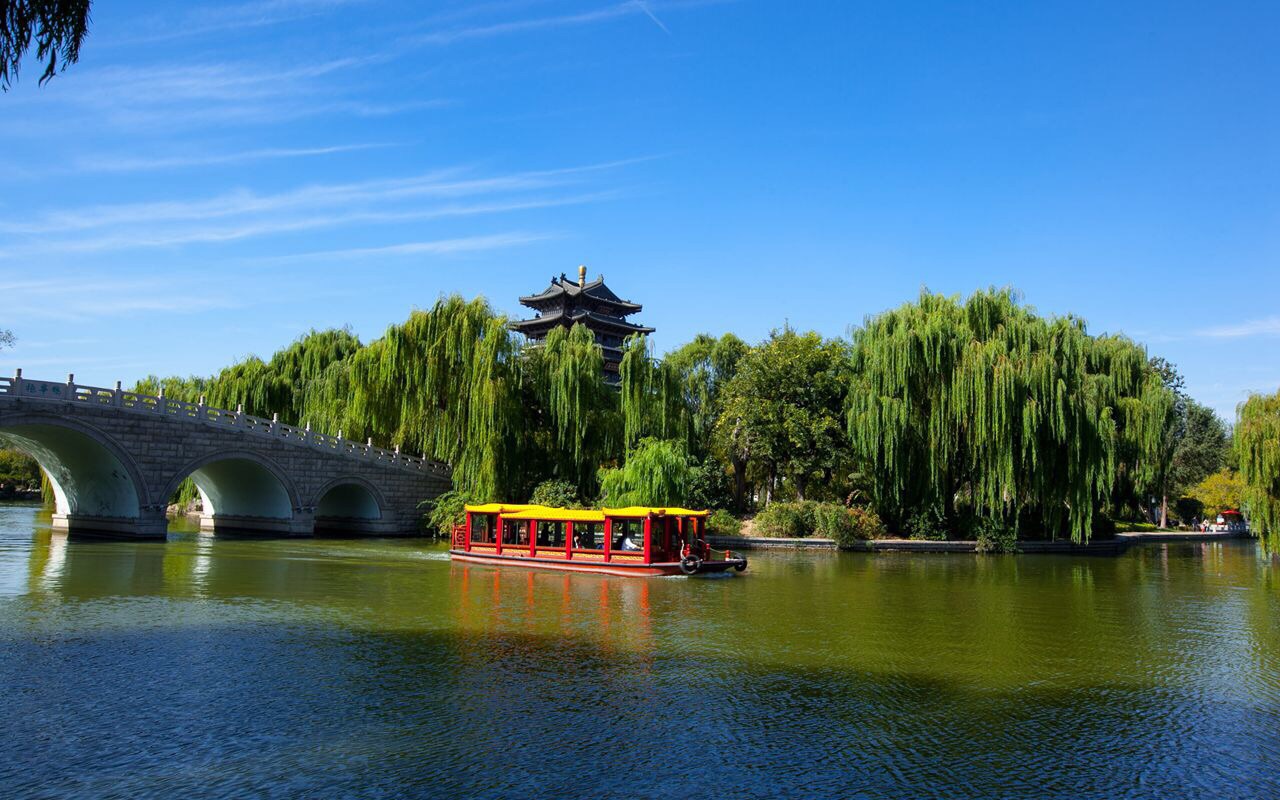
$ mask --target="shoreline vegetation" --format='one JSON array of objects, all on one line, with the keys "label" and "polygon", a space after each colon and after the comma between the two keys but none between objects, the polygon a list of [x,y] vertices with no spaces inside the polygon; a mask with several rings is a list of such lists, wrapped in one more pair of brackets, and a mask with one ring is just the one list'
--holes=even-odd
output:
[{"label": "shoreline vegetation", "polygon": [[[454,468],[454,489],[423,508],[425,527],[447,533],[467,502],[532,502],[558,506],[675,505],[714,509],[708,531],[719,536],[738,532],[744,518],[769,537],[816,535],[852,547],[892,535],[922,542],[972,542],[981,552],[1008,552],[1028,543],[1110,541],[1126,519],[1158,527],[1191,526],[1229,509],[1242,509],[1268,549],[1280,541],[1280,397],[1257,396],[1242,404],[1234,430],[1187,394],[1177,368],[1122,335],[1092,335],[1079,317],[1041,317],[1010,289],[987,289],[964,298],[922,292],[918,299],[865,320],[844,339],[784,327],[753,346],[733,334],[700,335],[658,359],[641,335],[626,341],[616,387],[603,378],[601,350],[586,327],[554,328],[542,342],[525,341],[483,298],[444,297],[366,344],[348,330],[311,331],[266,360],[252,356],[210,377],[148,377],[135,390],[269,416],[445,461]],[[188,481],[170,501],[187,509],[198,494]]]}]

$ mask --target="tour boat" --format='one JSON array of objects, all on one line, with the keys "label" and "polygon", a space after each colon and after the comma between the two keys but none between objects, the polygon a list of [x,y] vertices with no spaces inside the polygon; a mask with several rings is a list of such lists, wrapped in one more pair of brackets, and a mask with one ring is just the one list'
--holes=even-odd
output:
[{"label": "tour boat", "polygon": [[704,539],[707,512],[678,508],[635,507],[595,510],[579,510],[530,505],[493,503],[465,506],[465,522],[453,531],[450,558],[465,562],[633,576],[687,575],[746,570],[747,559],[727,551],[713,550]]}]

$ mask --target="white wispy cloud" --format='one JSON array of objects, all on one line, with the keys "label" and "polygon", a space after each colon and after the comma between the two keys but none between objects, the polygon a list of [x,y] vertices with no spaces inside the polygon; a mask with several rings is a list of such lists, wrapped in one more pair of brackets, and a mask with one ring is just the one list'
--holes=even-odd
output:
[{"label": "white wispy cloud", "polygon": [[196,293],[175,291],[169,279],[126,279],[104,280],[82,274],[68,273],[55,278],[0,280],[0,290],[10,307],[5,316],[16,321],[35,320],[50,320],[64,322],[79,322],[96,318],[127,317],[140,314],[169,313],[192,313],[207,310],[242,308],[246,303],[243,297],[206,287]]},{"label": "white wispy cloud", "polygon": [[1238,338],[1268,336],[1280,336],[1280,316],[1272,316],[1270,317],[1236,322],[1202,329],[1196,332],[1201,336],[1213,338]]},{"label": "white wispy cloud", "polygon": [[283,262],[334,259],[366,258],[374,256],[438,255],[499,249],[553,239],[556,235],[547,233],[507,232],[507,233],[424,241],[418,241],[370,247],[325,250],[258,259],[260,261]]},{"label": "white wispy cloud", "polygon": [[132,45],[194,37],[209,33],[270,26],[304,19],[329,13],[342,7],[364,2],[364,0],[255,0],[248,2],[219,7],[196,7],[178,18],[155,17],[139,22],[143,32],[134,35],[107,40],[107,45]]},{"label": "white wispy cloud", "polygon": [[495,37],[541,30],[585,26],[633,16],[646,17],[665,33],[671,35],[671,30],[655,13],[654,6],[672,8],[691,7],[729,1],[725,0],[688,0],[664,4],[653,3],[649,0],[628,0],[624,2],[579,12],[509,20],[440,29],[409,37],[403,41],[407,44],[432,45],[447,45],[462,41]]},{"label": "white wispy cloud", "polygon": [[585,25],[642,13],[642,9],[634,1],[579,13],[529,18],[447,29],[430,32],[408,39],[409,43],[443,45],[471,39],[478,39],[536,30]]},{"label": "white wispy cloud", "polygon": [[241,215],[391,201],[425,197],[445,198],[540,190],[568,185],[583,175],[636,162],[625,160],[567,168],[518,172],[502,175],[474,178],[461,177],[466,170],[461,167],[446,168],[408,177],[375,179],[353,182],[308,185],[289,191],[266,194],[243,190],[198,200],[94,205],[79,209],[53,211],[38,215],[32,221],[0,221],[0,233],[43,234],[133,223],[154,224],[160,222],[215,219]]},{"label": "white wispy cloud", "polygon": [[312,157],[395,146],[390,143],[366,143],[305,148],[260,148],[234,152],[210,153],[194,153],[171,155],[139,156],[98,156],[78,159],[74,166],[75,171],[100,172],[126,172],[149,171],[191,167],[216,166],[270,160]]},{"label": "white wispy cloud", "polygon": [[475,177],[463,168],[442,169],[410,176],[311,185],[270,193],[244,189],[203,198],[92,205],[78,208],[61,208],[0,221],[0,260],[28,259],[57,254],[88,254],[132,249],[227,243],[252,238],[355,225],[366,227],[449,218],[491,216],[612,200],[623,193],[616,185],[597,185],[603,175],[631,160]]},{"label": "white wispy cloud", "polygon": [[39,126],[17,124],[22,118],[57,119],[62,126],[82,116],[96,127],[143,131],[150,135],[192,128],[222,128],[280,123],[305,118],[338,114],[373,117],[448,106],[452,102],[444,98],[417,98],[408,100],[372,101],[344,74],[384,63],[395,56],[387,52],[329,59],[284,68],[269,61],[247,61],[102,67],[77,71],[74,80],[52,82],[42,93],[6,99],[27,114],[0,120],[0,127],[17,135],[42,135]]},{"label": "white wispy cloud", "polygon": [[382,224],[456,217],[488,215],[586,203],[617,196],[609,191],[560,197],[474,204],[455,204],[420,209],[372,211],[349,211],[292,218],[251,221],[239,224],[185,227],[160,231],[144,228],[97,237],[46,242],[28,248],[11,251],[8,255],[30,255],[34,253],[91,253],[118,250],[232,242],[248,238],[359,224]]}]

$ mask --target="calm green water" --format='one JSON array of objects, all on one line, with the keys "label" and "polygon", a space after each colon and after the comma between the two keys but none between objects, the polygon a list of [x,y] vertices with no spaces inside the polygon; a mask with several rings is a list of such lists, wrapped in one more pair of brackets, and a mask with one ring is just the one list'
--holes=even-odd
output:
[{"label": "calm green water", "polygon": [[1252,543],[1148,545],[1120,557],[897,555],[757,555],[747,574],[725,578],[637,580],[452,565],[439,545],[403,540],[241,541],[177,532],[163,545],[66,541],[32,507],[0,505],[0,797],[814,797],[1280,798],[1280,567],[1259,556]]}]

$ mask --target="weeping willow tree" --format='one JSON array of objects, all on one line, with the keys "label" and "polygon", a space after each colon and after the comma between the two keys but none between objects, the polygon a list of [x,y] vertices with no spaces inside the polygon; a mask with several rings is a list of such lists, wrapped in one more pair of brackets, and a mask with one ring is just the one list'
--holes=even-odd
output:
[{"label": "weeping willow tree", "polygon": [[276,414],[291,422],[300,422],[306,417],[306,404],[312,393],[326,381],[329,368],[346,360],[361,349],[360,341],[348,329],[308,332],[265,362],[254,355],[228,367],[211,378],[193,377],[186,378],[150,376],[135,384],[136,391],[192,402],[202,400],[211,407],[234,409],[242,405],[246,413],[266,417]]},{"label": "weeping willow tree", "polygon": [[326,377],[340,385],[319,391],[327,406],[308,410],[327,423],[339,425],[347,436],[369,437],[452,464],[457,488],[479,499],[496,499],[518,481],[513,471],[519,460],[516,443],[523,430],[519,349],[508,330],[506,318],[495,314],[483,299],[469,301],[453,296],[440,300],[428,311],[415,311],[404,324],[391,326],[383,336],[352,356],[346,370],[328,369]]},{"label": "weeping willow tree", "polygon": [[1239,471],[1245,487],[1245,501],[1251,525],[1269,551],[1274,552],[1280,548],[1280,391],[1272,395],[1253,394],[1239,408],[1234,440],[1239,459]]},{"label": "weeping willow tree", "polygon": [[626,449],[630,450],[643,438],[672,439],[688,443],[691,433],[689,407],[684,398],[679,371],[670,363],[653,359],[645,336],[633,335],[625,342],[620,367],[620,405],[623,424],[623,441]]},{"label": "weeping willow tree", "polygon": [[616,456],[620,445],[618,396],[605,382],[603,376],[603,354],[592,332],[583,325],[575,325],[570,329],[559,327],[551,330],[540,344],[527,348],[527,368],[538,407],[544,412],[549,441],[540,450],[549,456],[553,476],[574,482],[581,496],[594,496],[599,465]]},{"label": "weeping willow tree", "polygon": [[1078,318],[1039,318],[1007,289],[976,292],[966,300],[923,292],[918,301],[870,319],[853,334],[853,370],[847,408],[847,430],[856,455],[870,479],[877,509],[900,526],[917,513],[937,513],[954,524],[964,504],[970,513],[1017,529],[1027,522],[1050,536],[1068,535],[1077,543],[1089,538],[1096,509],[1108,498],[1121,456],[1132,455],[1134,471],[1142,471],[1163,432],[1164,409],[1171,401],[1158,377],[1151,373],[1144,350],[1121,337],[1091,338]]},{"label": "weeping willow tree", "polygon": [[601,469],[601,503],[612,507],[680,505],[686,501],[694,480],[694,471],[684,444],[679,441],[646,438],[630,451],[622,467]]},{"label": "weeping willow tree", "polygon": [[668,354],[663,360],[663,364],[676,373],[688,419],[691,454],[698,458],[705,458],[712,449],[715,425],[724,407],[725,389],[737,371],[739,363],[751,348],[733,333],[726,333],[718,339],[706,334],[699,334],[692,340]]}]

